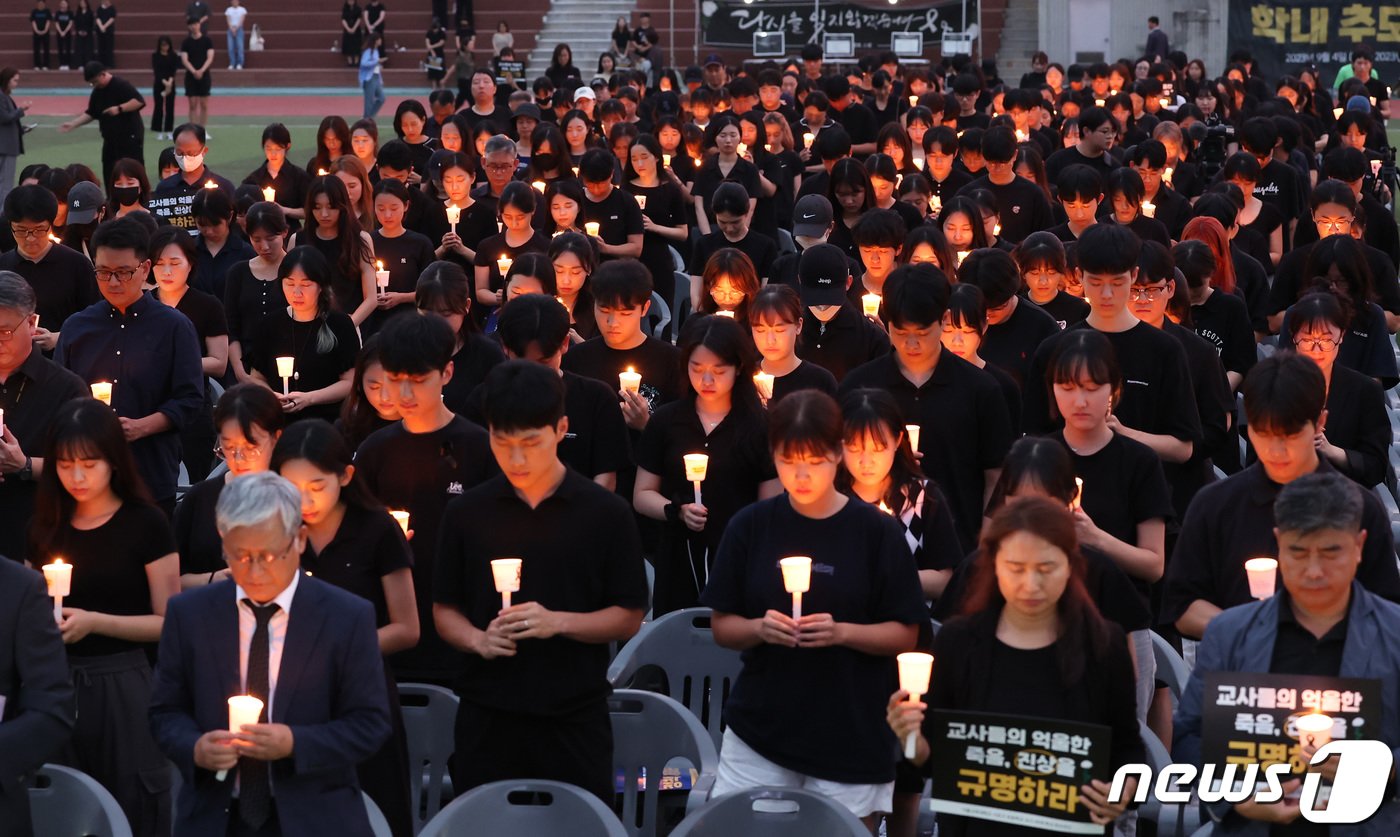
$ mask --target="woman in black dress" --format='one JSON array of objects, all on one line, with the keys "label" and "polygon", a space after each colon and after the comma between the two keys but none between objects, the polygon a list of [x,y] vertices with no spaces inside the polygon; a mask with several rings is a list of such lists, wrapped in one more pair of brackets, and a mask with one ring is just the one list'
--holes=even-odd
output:
[{"label": "woman in black dress", "polygon": [[211,39],[202,31],[199,22],[192,22],[189,26],[189,36],[183,41],[179,51],[179,58],[185,69],[185,91],[189,106],[189,121],[202,126],[208,123],[208,99],[212,91],[212,67],[215,56],[215,49]]},{"label": "woman in black dress", "polygon": [[[272,468],[299,488],[303,498],[302,511],[307,541],[301,564],[309,574],[364,598],[374,604],[380,652],[384,657],[416,646],[420,630],[412,573],[413,558],[403,529],[354,477],[353,452],[340,433],[325,421],[306,421],[290,427],[278,442],[272,458]],[[361,784],[389,820],[394,837],[413,837],[406,737],[393,670],[386,662],[385,669],[393,734],[377,753],[357,767]]]},{"label": "woman in black dress", "polygon": [[[934,641],[934,663],[929,692],[921,702],[910,702],[907,691],[894,692],[887,705],[887,722],[900,741],[915,736],[914,764],[926,768],[931,758],[929,708],[1009,714],[1100,724],[1111,728],[1108,774],[1125,764],[1142,762],[1145,756],[1135,709],[1133,666],[1120,628],[1102,618],[1085,589],[1085,561],[1076,543],[1074,519],[1062,503],[1036,496],[1013,501],[996,514],[985,528],[963,614],[944,624]],[[1096,779],[1079,787],[1079,799],[1107,836],[1114,820],[1124,812],[1137,784],[1131,778],[1119,804],[1107,803],[1109,782]],[[1042,833],[1036,829],[940,813],[938,830],[947,837],[1032,835]]]},{"label": "woman in black dress", "polygon": [[108,70],[115,68],[115,23],[117,16],[117,10],[110,0],[101,0],[95,13],[94,30],[96,40],[97,58]]},{"label": "woman in black dress", "polygon": [[358,219],[358,207],[352,205],[345,183],[337,176],[315,177],[308,191],[305,212],[308,222],[305,228],[292,237],[290,247],[308,245],[318,250],[331,266],[335,309],[348,315],[356,326],[362,326],[376,308],[376,269],[372,259],[374,250],[370,234],[362,228]]},{"label": "woman in black dress", "polygon": [[669,306],[675,298],[675,267],[670,247],[682,248],[688,240],[687,206],[684,188],[673,173],[662,165],[663,160],[660,142],[651,134],[642,134],[634,141],[629,152],[629,162],[624,177],[623,189],[633,196],[641,206],[643,217],[643,248],[640,260],[652,274],[654,289]]},{"label": "woman in black dress", "polygon": [[153,93],[154,103],[152,115],[151,130],[155,132],[157,140],[171,140],[174,124],[175,80],[180,64],[179,56],[174,52],[172,39],[168,36],[163,35],[158,38],[157,47],[151,58],[153,77]]},{"label": "woman in black dress", "polygon": [[[742,326],[729,317],[695,316],[686,321],[680,336],[679,351],[688,386],[683,397],[656,410],[644,431],[637,452],[638,467],[633,500],[638,513],[663,523],[661,543],[657,551],[653,609],[657,615],[697,604],[728,522],[743,506],[781,493],[767,441],[767,422],[751,377],[757,368],[751,341]],[[703,453],[710,457],[699,503],[692,483],[686,476],[683,456]]]},{"label": "woman in black dress", "polygon": [[[292,249],[281,264],[278,275],[287,305],[265,319],[253,337],[248,356],[251,377],[277,393],[290,422],[311,418],[335,419],[350,388],[356,355],[359,349],[359,337],[349,316],[333,309],[331,302],[331,266],[316,248],[301,246]],[[283,377],[277,358],[292,358],[291,375]]]},{"label": "woman in black dress", "polygon": [[435,17],[425,35],[426,56],[425,63],[427,77],[433,90],[442,89],[445,75],[445,50],[446,34],[441,22]]},{"label": "woman in black dress", "polygon": [[256,256],[248,261],[234,264],[228,271],[224,281],[224,308],[229,334],[229,362],[235,376],[240,382],[251,381],[245,357],[253,337],[263,321],[285,303],[278,282],[280,266],[286,254],[288,226],[280,207],[269,202],[260,202],[252,206],[247,213],[245,223],[248,240]]},{"label": "woman in black dress", "polygon": [[76,66],[81,67],[93,58],[95,48],[94,35],[96,28],[96,18],[93,10],[88,0],[78,0],[74,17],[74,25],[76,56]]},{"label": "woman in black dress", "polygon": [[354,67],[358,65],[363,41],[365,23],[364,18],[364,12],[356,0],[346,0],[341,13],[341,53],[346,62],[347,66]]}]

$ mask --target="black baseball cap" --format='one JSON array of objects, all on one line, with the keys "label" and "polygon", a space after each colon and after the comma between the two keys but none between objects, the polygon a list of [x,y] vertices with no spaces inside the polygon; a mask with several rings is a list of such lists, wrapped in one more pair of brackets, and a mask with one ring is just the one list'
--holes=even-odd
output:
[{"label": "black baseball cap", "polygon": [[803,251],[800,257],[798,268],[800,298],[804,306],[842,305],[846,300],[847,288],[850,272],[846,255],[842,250],[834,245],[824,243],[816,245]]},{"label": "black baseball cap", "polygon": [[83,67],[83,76],[85,81],[90,82],[94,80],[100,75],[107,70],[106,66],[100,62],[94,60],[86,63]]},{"label": "black baseball cap", "polygon": [[809,194],[798,200],[794,209],[792,233],[796,236],[821,237],[826,234],[833,221],[833,209],[829,200],[824,195]]}]

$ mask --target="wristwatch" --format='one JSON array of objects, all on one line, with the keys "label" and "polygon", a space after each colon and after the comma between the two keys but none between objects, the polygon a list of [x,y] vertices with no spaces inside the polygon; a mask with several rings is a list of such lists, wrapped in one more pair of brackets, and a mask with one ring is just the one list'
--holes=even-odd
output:
[{"label": "wristwatch", "polygon": [[17,473],[18,479],[22,481],[33,481],[32,458],[27,455],[23,467]]}]

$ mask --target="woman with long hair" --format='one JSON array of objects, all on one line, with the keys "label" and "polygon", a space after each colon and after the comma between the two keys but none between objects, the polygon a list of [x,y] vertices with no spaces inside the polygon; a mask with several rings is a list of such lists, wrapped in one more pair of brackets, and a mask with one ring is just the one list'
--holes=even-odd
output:
[{"label": "woman with long hair", "polygon": [[329,174],[338,178],[346,188],[347,197],[362,230],[372,229],[375,221],[373,210],[372,183],[363,164],[358,157],[350,153],[346,153],[332,161],[327,168]]},{"label": "woman with long hair", "polygon": [[[318,578],[368,600],[375,608],[379,650],[384,657],[414,647],[421,635],[412,572],[413,559],[405,535],[399,524],[355,477],[352,451],[341,434],[325,421],[313,420],[295,424],[282,435],[273,453],[271,468],[296,486],[302,494],[302,513],[307,543],[301,558],[303,569]],[[356,767],[362,786],[386,816],[395,835],[412,835],[412,811],[406,738],[393,670],[386,664],[385,675],[393,733],[377,753]]]},{"label": "woman with long hair", "polygon": [[155,134],[157,140],[171,140],[174,127],[174,110],[176,97],[175,82],[180,65],[180,59],[174,48],[172,39],[167,35],[160,35],[157,40],[157,45],[151,56],[151,67],[153,75],[153,92],[154,105],[152,110],[151,129]]},{"label": "woman with long hair", "polygon": [[572,61],[572,51],[567,43],[559,43],[554,47],[549,64],[545,71],[545,75],[553,84],[556,89],[567,89],[582,83],[581,74]]},{"label": "woman with long hair", "polygon": [[669,305],[675,294],[675,273],[670,247],[685,247],[689,237],[686,192],[674,173],[664,167],[661,147],[657,139],[649,134],[641,134],[631,145],[622,188],[638,201],[643,215],[643,248],[640,260],[652,274],[654,289]]},{"label": "woman with long hair", "polygon": [[543,199],[548,210],[548,216],[537,215],[538,229],[552,237],[568,232],[584,233],[583,222],[580,217],[585,198],[582,182],[572,178],[550,181],[543,194]]},{"label": "woman with long hair", "polygon": [[105,218],[112,219],[123,217],[129,213],[138,211],[149,212],[146,203],[152,190],[143,163],[131,158],[122,158],[113,163]]},{"label": "woman with long hair", "polygon": [[168,763],[152,737],[146,711],[152,689],[148,654],[159,640],[168,599],[179,591],[179,560],[169,521],[151,499],[138,471],[116,412],[96,399],[75,399],[59,409],[52,421],[43,451],[45,465],[39,477],[28,552],[35,566],[61,560],[72,567],[69,593],[64,599],[59,626],[76,689],[76,725],[61,761],[90,775],[114,795],[135,834],[152,837],[171,831],[171,799]]},{"label": "woman with long hair", "polygon": [[[449,260],[464,268],[472,267],[478,246],[483,240],[496,232],[496,215],[490,202],[476,200],[471,193],[475,182],[478,162],[464,152],[449,152],[440,154],[440,179],[446,198],[441,219],[444,225],[435,250],[436,258]],[[459,218],[455,226],[448,221],[447,213],[455,209]]]},{"label": "woman with long hair", "polygon": [[[332,268],[316,248],[304,245],[292,249],[280,265],[278,276],[287,305],[266,318],[253,338],[248,357],[251,378],[277,393],[290,422],[308,418],[334,419],[350,389],[360,339],[349,317],[332,306]],[[287,371],[279,358],[292,358],[291,375],[283,375]]]},{"label": "woman with long hair", "polygon": [[241,382],[254,380],[249,376],[245,353],[262,322],[274,314],[283,301],[278,285],[280,266],[285,257],[288,228],[286,219],[278,205],[259,201],[248,210],[245,223],[249,243],[256,255],[248,261],[232,265],[225,278],[224,308],[229,334],[228,358],[236,379]]},{"label": "woman with long hair", "polygon": [[554,280],[559,300],[569,312],[571,328],[576,343],[597,335],[598,330],[591,293],[588,287],[588,279],[598,265],[598,256],[595,244],[590,237],[577,233],[564,233],[550,240],[547,255],[554,268]]},{"label": "woman with long hair", "polygon": [[767,389],[760,387],[758,392],[768,408],[787,395],[803,389],[818,389],[834,396],[837,391],[837,383],[832,373],[817,364],[802,359],[796,355],[796,346],[803,329],[804,309],[797,291],[789,285],[773,284],[761,289],[747,304],[747,321],[754,344],[761,356],[758,371],[772,377]]},{"label": "woman with long hair", "polygon": [[753,263],[747,255],[736,248],[727,247],[715,251],[706,262],[702,278],[702,292],[698,313],[728,316],[742,323],[748,323],[748,307],[750,302],[759,292],[761,285]]},{"label": "woman with long hair", "polygon": [[715,148],[716,153],[707,157],[697,172],[692,189],[692,198],[698,226],[702,235],[708,235],[714,226],[714,212],[711,199],[722,182],[736,182],[742,185],[749,196],[749,215],[753,212],[762,189],[759,171],[753,163],[739,155],[738,148],[743,133],[737,118],[727,115],[721,115],[713,119],[705,132],[705,148]]},{"label": "woman with long hair", "polygon": [[378,181],[377,157],[378,151],[378,131],[377,122],[372,118],[362,118],[354,123],[351,127],[350,151],[360,162],[364,168],[371,183]]},{"label": "woman with long hair", "polygon": [[539,196],[529,184],[517,181],[505,185],[496,206],[501,232],[483,240],[477,250],[474,264],[476,313],[477,323],[483,323],[492,311],[503,303],[505,273],[509,271],[509,261],[525,252],[548,252],[550,239],[531,225],[536,210]]},{"label": "woman with long hair", "polygon": [[[633,500],[638,513],[663,523],[661,541],[657,551],[654,612],[658,615],[697,604],[728,522],[741,508],[756,500],[775,496],[781,491],[766,440],[766,418],[752,379],[757,367],[752,343],[743,327],[730,318],[695,315],[687,320],[680,333],[679,352],[687,387],[681,398],[657,408],[644,430],[637,451],[638,468]],[[708,467],[701,498],[695,498],[692,482],[687,478],[683,456],[700,453],[708,454]]]},{"label": "woman with long hair", "polygon": [[293,236],[288,249],[304,245],[314,247],[332,268],[331,289],[334,293],[332,303],[337,310],[348,315],[356,326],[361,326],[375,310],[377,294],[373,242],[368,231],[362,228],[343,181],[338,176],[325,176],[314,179],[309,190],[304,211],[308,220],[307,227]]},{"label": "woman with long hair", "polygon": [[177,505],[173,517],[175,539],[179,552],[181,590],[213,583],[231,577],[222,555],[222,540],[217,530],[215,513],[218,499],[225,485],[243,476],[268,470],[273,448],[287,422],[280,401],[270,390],[255,383],[241,383],[226,389],[214,407],[212,423],[216,436],[213,454],[227,465],[227,470],[194,484]]},{"label": "woman with long hair", "polygon": [[853,158],[842,158],[831,168],[826,196],[830,202],[836,218],[828,242],[841,248],[849,257],[861,265],[859,250],[854,241],[852,229],[863,214],[874,207],[874,191],[869,175],[861,162]]},{"label": "woman with long hair", "polygon": [[323,118],[317,130],[316,139],[316,154],[308,160],[305,170],[311,176],[320,176],[323,170],[329,174],[332,164],[343,155],[353,154],[350,128],[345,119],[338,115],[331,115]]},{"label": "woman with long hair", "polygon": [[953,285],[941,329],[941,343],[946,350],[991,375],[997,382],[1002,392],[1013,427],[1020,427],[1022,403],[1020,387],[1009,373],[987,362],[979,353],[988,327],[986,298],[980,287],[969,283]]},{"label": "woman with long hair", "polygon": [[453,356],[453,375],[443,389],[444,404],[455,411],[460,411],[471,391],[484,380],[491,368],[505,360],[504,354],[497,342],[481,335],[471,314],[473,290],[463,268],[453,262],[438,261],[429,266],[419,277],[415,292],[415,305],[420,315],[437,314],[447,320],[457,338]]},{"label": "woman with long hair", "polygon": [[380,357],[379,334],[366,339],[357,355],[351,389],[343,404],[335,425],[352,449],[357,448],[370,434],[402,418],[396,405],[388,395],[389,384]]},{"label": "woman with long hair", "polygon": [[563,147],[566,151],[571,166],[577,166],[582,157],[593,145],[594,139],[591,122],[582,110],[574,109],[568,111],[560,121],[559,128],[565,140]]},{"label": "woman with long hair", "polygon": [[904,264],[916,264],[929,263],[950,276],[955,275],[957,258],[939,226],[935,224],[922,224],[910,231],[900,252],[900,257]]},{"label": "woman with long hair", "polygon": [[376,310],[360,330],[366,334],[376,333],[392,317],[411,313],[417,279],[423,269],[435,260],[434,248],[426,235],[404,227],[404,220],[410,204],[409,188],[395,178],[384,178],[374,188],[375,213],[380,226],[372,234],[372,245],[379,264],[389,273],[388,282],[376,295]]},{"label": "woman with long hair", "polygon": [[[1330,291],[1337,296],[1348,316],[1351,324],[1339,351],[1338,360],[1341,364],[1378,380],[1385,389],[1391,388],[1400,380],[1392,342],[1385,324],[1385,312],[1374,300],[1375,281],[1362,243],[1349,235],[1337,234],[1323,238],[1310,248],[1301,276],[1310,277],[1300,290],[1301,295],[1314,288]],[[1284,333],[1291,331],[1289,315],[1284,313]]]},{"label": "woman with long hair", "polygon": [[555,181],[574,177],[570,155],[566,153],[567,141],[558,127],[550,123],[543,122],[536,126],[530,136],[531,152],[528,166],[519,179],[528,183],[542,181],[547,184]]}]

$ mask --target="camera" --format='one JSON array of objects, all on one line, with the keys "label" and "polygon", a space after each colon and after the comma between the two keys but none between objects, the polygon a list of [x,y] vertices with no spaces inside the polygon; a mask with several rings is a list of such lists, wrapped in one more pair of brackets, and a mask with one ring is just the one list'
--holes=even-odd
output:
[{"label": "camera", "polygon": [[1223,167],[1227,156],[1227,147],[1234,139],[1235,131],[1233,126],[1221,121],[1218,114],[1211,114],[1204,123],[1200,122],[1192,123],[1187,132],[1195,147],[1193,158],[1206,182],[1213,180]]}]

